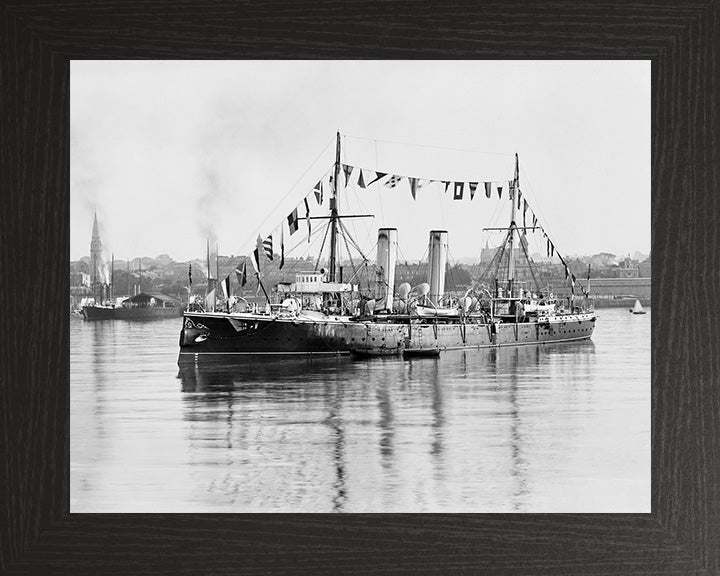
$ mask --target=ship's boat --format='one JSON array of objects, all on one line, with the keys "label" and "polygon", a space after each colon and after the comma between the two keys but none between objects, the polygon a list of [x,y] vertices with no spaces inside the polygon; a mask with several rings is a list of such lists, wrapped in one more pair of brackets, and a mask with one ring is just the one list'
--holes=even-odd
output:
[{"label": "ship's boat", "polygon": [[[259,237],[253,252],[222,274],[218,264],[213,275],[208,247],[208,289],[203,300],[193,301],[183,315],[179,361],[200,361],[244,355],[265,356],[354,354],[360,356],[404,355],[409,357],[439,354],[442,350],[538,344],[591,338],[597,318],[584,288],[570,271],[522,193],[518,158],[515,154],[514,178],[503,182],[455,182],[447,180],[429,180],[383,173],[341,162],[341,134],[336,135],[336,159],[327,179],[321,180],[295,210],[268,237]],[[425,281],[412,288],[407,281],[395,286],[398,254],[398,229],[381,227],[377,232],[377,255],[374,262],[364,254],[345,223],[350,219],[371,216],[366,214],[340,214],[338,199],[351,180],[361,192],[372,185],[393,187],[405,179],[414,198],[422,184],[444,186],[456,200],[482,189],[486,198],[493,196],[509,201],[510,217],[507,227],[482,229],[502,232],[502,244],[469,288],[458,294],[446,291],[446,271],[448,264],[448,230],[429,231]],[[572,295],[561,305],[547,288],[516,278],[516,253],[522,253],[530,266],[526,242],[526,232],[538,232],[550,256],[560,259]],[[268,295],[262,276],[269,268],[279,275],[285,260],[285,239],[298,233],[304,220],[310,242],[311,223],[316,234],[325,234],[312,270],[296,271],[293,280],[281,279]],[[255,284],[266,300],[253,302],[244,285]],[[328,213],[311,215],[310,205],[328,208]],[[348,252],[342,266],[339,253],[341,245]],[[359,254],[357,262],[351,257],[351,247]],[[255,283],[249,277],[248,270],[255,270]],[[233,283],[242,293],[233,295]],[[323,197],[329,186],[329,197]]]},{"label": "ship's boat", "polygon": [[417,316],[421,318],[444,318],[459,317],[461,314],[461,310],[454,308],[438,308],[418,305],[415,309]]},{"label": "ship's boat", "polygon": [[541,299],[539,300],[533,297],[523,301],[524,311],[527,313],[548,313],[554,311],[557,306],[557,302],[554,297],[551,296],[546,300]]}]

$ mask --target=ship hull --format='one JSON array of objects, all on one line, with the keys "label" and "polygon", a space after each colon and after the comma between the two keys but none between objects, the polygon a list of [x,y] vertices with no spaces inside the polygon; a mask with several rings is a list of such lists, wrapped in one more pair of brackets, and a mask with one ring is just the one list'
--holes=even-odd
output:
[{"label": "ship hull", "polygon": [[165,308],[161,307],[132,308],[114,307],[86,306],[82,308],[82,314],[85,320],[147,320],[169,318],[175,318],[181,316],[183,311],[180,307],[169,307]]},{"label": "ship hull", "polygon": [[582,340],[592,337],[596,318],[592,313],[563,315],[537,321],[517,323],[425,322],[364,321],[333,317],[316,319],[290,318],[272,318],[267,316],[185,312],[183,316],[183,326],[180,336],[180,360],[218,357],[232,355],[315,355],[319,356],[349,354],[364,356],[380,356],[397,354],[420,355],[433,351],[526,345]]}]

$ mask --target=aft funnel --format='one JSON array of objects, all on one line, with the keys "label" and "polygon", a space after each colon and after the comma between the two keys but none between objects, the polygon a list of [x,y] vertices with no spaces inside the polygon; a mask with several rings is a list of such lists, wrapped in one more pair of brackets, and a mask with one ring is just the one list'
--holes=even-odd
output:
[{"label": "aft funnel", "polygon": [[430,232],[428,255],[428,282],[430,286],[430,290],[428,296],[435,306],[440,306],[440,301],[444,294],[445,282],[445,275],[447,259],[447,251],[448,235],[447,231],[441,230],[434,230]]},{"label": "aft funnel", "polygon": [[394,281],[397,256],[397,228],[380,228],[378,231],[377,258],[376,263],[377,268],[376,297],[378,303],[377,310],[386,309],[392,311],[394,286]]}]

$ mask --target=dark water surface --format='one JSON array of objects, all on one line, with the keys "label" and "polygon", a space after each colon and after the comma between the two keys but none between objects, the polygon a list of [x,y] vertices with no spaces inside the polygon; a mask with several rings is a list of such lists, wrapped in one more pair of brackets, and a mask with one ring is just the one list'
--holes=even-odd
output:
[{"label": "dark water surface", "polygon": [[636,317],[624,309],[602,309],[593,339],[587,342],[443,353],[440,358],[353,360],[349,358],[244,362],[211,368],[202,366],[177,367],[180,318],[148,322],[107,321],[91,322],[71,319],[71,512],[401,512],[650,512],[650,313]]}]

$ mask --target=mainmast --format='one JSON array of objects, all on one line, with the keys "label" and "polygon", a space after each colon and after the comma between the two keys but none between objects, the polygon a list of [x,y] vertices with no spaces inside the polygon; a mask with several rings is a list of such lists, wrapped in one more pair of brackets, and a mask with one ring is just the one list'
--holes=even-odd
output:
[{"label": "mainmast", "polygon": [[210,286],[211,280],[211,269],[210,258],[209,237],[206,237],[206,249],[207,247],[206,256],[206,261],[208,273],[207,274],[207,284],[205,292],[205,305],[206,311],[210,311],[209,299],[209,295],[211,290]]},{"label": "mainmast", "polygon": [[519,193],[519,160],[517,152],[515,155],[516,161],[514,179],[513,184],[514,194],[510,195],[511,205],[511,218],[509,240],[509,253],[508,276],[508,287],[512,295],[514,276],[514,236],[516,228],[515,220],[516,210],[516,199]]},{"label": "mainmast", "polygon": [[110,289],[110,298],[111,302],[114,302],[114,253],[111,253],[111,268]]},{"label": "mainmast", "polygon": [[330,199],[331,220],[330,225],[330,250],[329,273],[329,279],[332,283],[336,281],[337,255],[337,224],[338,220],[337,199],[337,185],[339,177],[341,156],[341,143],[340,134],[338,130],[337,134],[336,151],[336,161],[334,167],[334,174],[332,191],[332,195]]}]

